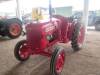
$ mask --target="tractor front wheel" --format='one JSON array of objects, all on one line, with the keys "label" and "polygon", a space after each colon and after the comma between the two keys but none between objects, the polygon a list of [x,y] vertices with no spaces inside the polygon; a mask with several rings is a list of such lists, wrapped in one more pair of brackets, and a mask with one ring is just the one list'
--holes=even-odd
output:
[{"label": "tractor front wheel", "polygon": [[59,75],[62,71],[64,65],[65,59],[65,52],[63,48],[59,47],[60,48],[56,48],[51,58],[50,67],[51,75]]},{"label": "tractor front wheel", "polygon": [[17,60],[18,59],[20,61],[24,61],[28,59],[30,55],[28,49],[26,40],[23,40],[19,41],[16,45],[14,50],[14,54]]}]

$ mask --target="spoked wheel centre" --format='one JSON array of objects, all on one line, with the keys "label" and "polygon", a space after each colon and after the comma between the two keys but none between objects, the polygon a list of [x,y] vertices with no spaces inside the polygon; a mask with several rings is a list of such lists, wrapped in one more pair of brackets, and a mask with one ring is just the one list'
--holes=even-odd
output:
[{"label": "spoked wheel centre", "polygon": [[65,60],[65,56],[64,52],[61,52],[58,56],[56,62],[56,69],[57,73],[61,73],[62,70],[64,65]]},{"label": "spoked wheel centre", "polygon": [[19,54],[21,58],[25,59],[29,56],[28,47],[27,49],[27,44],[26,43],[20,46]]},{"label": "spoked wheel centre", "polygon": [[11,24],[9,30],[9,32],[12,34],[10,35],[16,36],[20,34],[21,28],[19,24],[15,23],[13,24]]}]

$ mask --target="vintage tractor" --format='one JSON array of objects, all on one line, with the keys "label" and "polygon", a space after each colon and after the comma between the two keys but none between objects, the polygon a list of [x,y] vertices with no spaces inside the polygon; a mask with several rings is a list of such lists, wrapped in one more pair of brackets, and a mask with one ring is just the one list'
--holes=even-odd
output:
[{"label": "vintage tractor", "polygon": [[9,19],[5,18],[1,18],[0,21],[0,35],[3,36],[7,36],[13,39],[19,37],[21,35],[22,29],[22,22],[17,18],[13,18]]},{"label": "vintage tractor", "polygon": [[[81,49],[82,45],[84,41],[85,32],[84,25],[83,25],[79,22],[78,21],[73,19],[74,18],[69,18],[58,15],[53,15],[50,13],[51,15],[49,19],[44,21],[32,22],[27,24],[26,27],[26,39],[24,40],[19,41],[16,45],[14,50],[14,54],[16,58],[20,61],[27,61],[25,60],[29,59],[30,55],[41,55],[46,56],[51,58],[50,65],[50,69],[51,75],[59,75],[62,71],[64,65],[65,59],[65,48],[61,47],[63,46],[58,46],[57,43],[66,43],[71,42],[72,47],[74,50],[75,51],[79,51],[77,50]],[[51,10],[52,9],[48,10],[51,11]]]}]

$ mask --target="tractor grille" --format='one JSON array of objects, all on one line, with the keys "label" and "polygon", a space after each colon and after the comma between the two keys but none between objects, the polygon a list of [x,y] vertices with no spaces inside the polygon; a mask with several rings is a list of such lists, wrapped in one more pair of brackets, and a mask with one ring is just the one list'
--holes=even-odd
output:
[{"label": "tractor grille", "polygon": [[40,46],[40,44],[42,36],[41,31],[39,26],[33,25],[28,25],[28,27],[26,29],[26,34],[28,43],[32,45],[33,48],[39,48]]}]

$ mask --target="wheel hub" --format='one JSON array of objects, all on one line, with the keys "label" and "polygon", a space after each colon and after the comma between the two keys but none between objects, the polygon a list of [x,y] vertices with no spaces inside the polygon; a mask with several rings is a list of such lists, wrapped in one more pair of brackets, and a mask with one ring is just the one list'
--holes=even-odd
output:
[{"label": "wheel hub", "polygon": [[25,59],[29,56],[29,52],[27,46],[23,45],[25,46],[21,46],[20,51],[19,49],[19,54],[21,58]]},{"label": "wheel hub", "polygon": [[11,24],[10,27],[10,31],[11,35],[16,36],[20,34],[21,28],[19,24],[15,23],[13,24]]},{"label": "wheel hub", "polygon": [[56,64],[56,69],[57,73],[60,73],[62,71],[65,59],[65,56],[63,51],[60,55],[59,53]]}]

